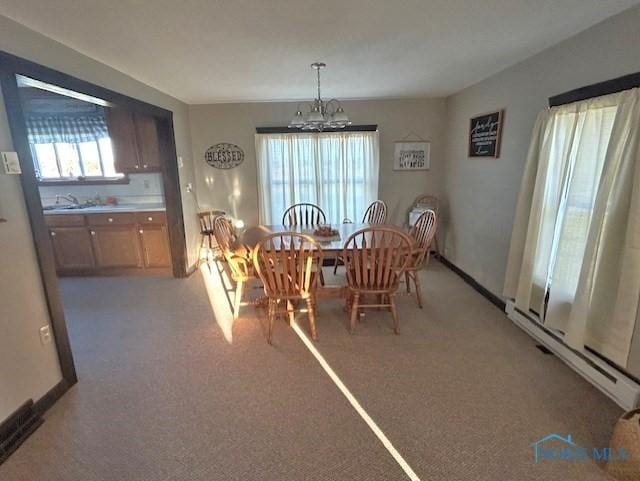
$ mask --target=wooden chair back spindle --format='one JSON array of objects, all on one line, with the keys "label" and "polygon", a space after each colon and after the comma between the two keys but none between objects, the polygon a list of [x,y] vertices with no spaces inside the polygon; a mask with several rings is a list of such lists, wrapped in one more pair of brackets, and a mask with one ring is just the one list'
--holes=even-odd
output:
[{"label": "wooden chair back spindle", "polygon": [[410,228],[409,235],[416,241],[414,252],[414,256],[411,262],[411,267],[416,267],[421,268],[429,252],[437,230],[438,221],[436,212],[432,210],[427,210],[422,213],[414,225]]},{"label": "wooden chair back spindle", "polygon": [[254,249],[253,256],[254,265],[259,276],[263,282],[266,296],[282,299],[299,298],[305,299],[316,290],[320,268],[322,264],[323,256],[322,248],[311,236],[290,232],[271,234],[260,241]]},{"label": "wooden chair back spindle", "polygon": [[363,223],[376,224],[383,224],[386,222],[387,214],[387,207],[385,203],[380,200],[376,200],[369,205],[364,215],[363,219]]},{"label": "wooden chair back spindle", "polygon": [[291,206],[286,210],[283,216],[282,224],[286,226],[312,226],[326,223],[326,217],[321,208],[314,204],[308,203],[299,203]]},{"label": "wooden chair back spindle", "polygon": [[408,265],[412,244],[411,238],[403,232],[391,227],[373,226],[356,231],[346,240],[342,254],[345,264],[348,286],[351,291],[365,291],[372,293],[387,294],[397,289],[401,274]]}]

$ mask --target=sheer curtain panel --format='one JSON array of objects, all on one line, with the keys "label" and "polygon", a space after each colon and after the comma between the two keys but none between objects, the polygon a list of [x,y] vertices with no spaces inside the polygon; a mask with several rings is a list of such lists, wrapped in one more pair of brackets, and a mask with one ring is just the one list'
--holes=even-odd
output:
[{"label": "sheer curtain panel", "polygon": [[325,213],[329,223],[339,223],[345,218],[356,219],[361,217],[369,203],[377,199],[378,190],[379,146],[378,132],[342,132],[330,133],[256,134],[255,139],[259,181],[260,222],[264,224],[279,224],[286,208],[296,203],[307,202],[319,205]]},{"label": "sheer curtain panel", "polygon": [[587,345],[622,366],[626,366],[640,295],[640,165],[637,159],[640,123],[639,89],[623,92],[547,109],[540,114],[535,125],[518,203],[504,289],[505,296],[514,299],[516,307],[525,312],[535,312],[546,326],[565,334],[565,342],[579,351]]}]

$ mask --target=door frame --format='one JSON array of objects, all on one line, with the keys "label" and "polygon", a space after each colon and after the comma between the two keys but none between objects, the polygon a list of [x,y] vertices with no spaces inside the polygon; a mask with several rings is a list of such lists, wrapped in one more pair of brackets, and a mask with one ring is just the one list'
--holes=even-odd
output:
[{"label": "door frame", "polygon": [[173,120],[173,113],[163,108],[141,101],[0,50],[0,81],[14,149],[18,154],[22,171],[20,179],[26,205],[54,338],[63,378],[62,382],[51,390],[43,399],[42,407],[46,409],[78,381],[60,295],[53,251],[44,218],[32,154],[29,147],[24,113],[20,99],[16,75],[21,75],[106,101],[109,105],[123,108],[138,113],[155,117],[158,129],[166,209],[173,275],[178,278],[187,277],[187,252]]}]

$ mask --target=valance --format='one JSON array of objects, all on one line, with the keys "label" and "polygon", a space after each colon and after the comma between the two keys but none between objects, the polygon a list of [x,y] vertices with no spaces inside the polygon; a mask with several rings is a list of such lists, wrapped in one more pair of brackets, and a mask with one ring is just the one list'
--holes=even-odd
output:
[{"label": "valance", "polygon": [[94,115],[92,116],[27,116],[26,123],[29,143],[34,144],[59,143],[78,143],[98,140],[109,136],[106,120],[103,115]]}]

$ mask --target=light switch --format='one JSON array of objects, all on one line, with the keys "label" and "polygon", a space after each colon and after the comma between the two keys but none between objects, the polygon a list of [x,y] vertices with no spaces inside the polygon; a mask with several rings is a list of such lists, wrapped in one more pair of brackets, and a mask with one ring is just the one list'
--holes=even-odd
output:
[{"label": "light switch", "polygon": [[184,166],[184,162],[182,156],[178,156],[177,158],[178,168],[183,168]]},{"label": "light switch", "polygon": [[22,174],[21,170],[18,156],[16,152],[1,152],[2,162],[4,173],[8,175],[13,175]]}]

